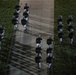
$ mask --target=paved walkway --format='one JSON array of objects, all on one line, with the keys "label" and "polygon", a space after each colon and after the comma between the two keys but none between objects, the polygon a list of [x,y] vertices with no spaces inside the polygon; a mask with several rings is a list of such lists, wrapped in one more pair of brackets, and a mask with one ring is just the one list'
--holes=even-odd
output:
[{"label": "paved walkway", "polygon": [[[13,66],[10,67],[10,75],[49,75],[47,73],[47,66],[46,61],[45,61],[47,56],[46,52],[46,48],[48,47],[46,43],[46,40],[50,34],[53,38],[54,30],[53,31],[54,27],[54,0],[20,0],[21,11],[20,16],[20,20],[19,18],[20,22],[19,20],[20,24],[18,26],[18,30],[15,35],[16,35],[15,40],[15,45],[14,43],[15,48],[13,50],[12,54],[13,54],[11,58],[14,60],[11,60],[11,62]],[[36,38],[38,33],[40,33],[41,34],[43,39],[42,42],[42,47],[43,51],[41,52],[43,52],[42,57],[42,71],[40,74],[36,73],[38,72],[38,68],[37,70],[36,65],[34,61],[35,55],[35,49],[36,45],[35,40]],[[28,3],[29,7],[30,5],[30,10],[29,23],[27,27],[27,29],[28,33],[24,33],[23,28],[22,24],[21,26],[21,21],[23,10],[25,3]],[[14,66],[16,67],[13,67]],[[29,73],[26,73],[27,72]]]}]

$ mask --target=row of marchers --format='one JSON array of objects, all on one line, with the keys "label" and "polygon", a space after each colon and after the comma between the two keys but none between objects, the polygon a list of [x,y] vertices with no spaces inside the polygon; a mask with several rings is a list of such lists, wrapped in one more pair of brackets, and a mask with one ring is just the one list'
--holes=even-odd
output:
[{"label": "row of marchers", "polygon": [[[37,63],[38,67],[39,68],[43,67],[41,66],[41,62],[42,60],[41,59],[45,57],[42,57],[43,52],[44,52],[46,51],[42,49],[41,42],[42,39],[40,34],[38,34],[38,37],[36,39],[36,44],[35,53],[36,51],[35,62]],[[53,41],[51,36],[49,36],[46,42],[46,43],[48,46],[47,50],[46,48],[47,57],[46,55],[46,60],[45,60],[47,64],[47,67],[50,68],[51,68],[52,64],[53,51],[52,50],[52,41]],[[42,50],[43,50],[43,51],[42,52]]]},{"label": "row of marchers", "polygon": [[[73,19],[72,15],[70,15],[67,21],[68,27],[67,31],[68,29],[68,36],[70,41],[69,42],[71,46],[73,43],[73,38],[74,32],[73,23]],[[63,30],[63,19],[62,15],[60,15],[57,21],[58,25],[58,36],[60,44],[63,42],[63,33],[64,35]]]},{"label": "row of marchers", "polygon": [[[23,24],[24,30],[26,30],[27,25],[29,17],[29,5],[28,7],[27,2],[24,7],[23,13],[21,21],[22,26]],[[12,22],[14,26],[14,30],[17,30],[19,22],[19,19],[20,7],[21,6],[17,5],[16,4],[15,9],[12,19]]]}]

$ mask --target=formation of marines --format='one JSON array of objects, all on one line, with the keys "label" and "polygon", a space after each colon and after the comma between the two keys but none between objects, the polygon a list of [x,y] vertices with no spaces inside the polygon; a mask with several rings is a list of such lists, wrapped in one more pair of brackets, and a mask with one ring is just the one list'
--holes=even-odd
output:
[{"label": "formation of marines", "polygon": [[[29,17],[29,5],[28,7],[27,2],[24,7],[22,19],[21,20],[21,24],[23,25],[24,29],[25,31],[26,29]],[[20,7],[21,6],[17,5],[15,6],[15,10],[13,14],[12,21],[12,22],[14,26],[14,30],[18,30],[17,29],[19,23],[19,19]]]},{"label": "formation of marines", "polygon": [[[73,18],[71,14],[68,18],[67,22],[68,26],[68,36],[70,40],[69,44],[70,43],[72,46],[73,42],[73,37],[74,33],[73,22]],[[58,34],[60,45],[62,43],[63,39],[63,19],[62,15],[60,15],[57,21],[58,25]]]},{"label": "formation of marines", "polygon": [[[36,44],[35,53],[36,51],[35,61],[38,65],[39,68],[41,68],[41,64],[42,54],[42,45],[41,47],[42,38],[40,34],[38,34],[38,37],[36,39]],[[47,65],[48,63],[48,68],[51,68],[52,64],[53,53],[52,49],[53,49],[52,45],[52,41],[53,41],[51,37],[52,36],[49,36],[46,41],[46,43],[48,46],[48,48],[46,50],[47,55],[46,60]],[[27,28],[29,17],[29,5],[28,7],[27,2],[24,7],[23,14],[21,21],[22,26],[23,25],[25,31]],[[73,17],[70,15],[67,21],[68,27],[68,36],[70,40],[70,44],[73,44],[73,37],[74,33],[73,24]],[[21,6],[17,5],[16,4],[15,9],[12,19],[12,22],[14,26],[14,30],[16,30],[18,26],[19,22],[19,19],[20,7]],[[57,27],[58,31],[59,44],[60,42],[60,45],[63,41],[63,19],[62,15],[60,15],[57,21],[58,25],[58,29]],[[1,38],[2,34],[4,34],[3,28],[1,32],[1,29],[0,30],[0,42],[2,38],[2,36]],[[1,28],[1,25],[0,27]]]},{"label": "formation of marines", "polygon": [[[36,39],[36,46],[35,50],[36,54],[35,61],[38,65],[40,69],[41,67],[41,65],[42,53],[41,43],[42,39],[41,34],[40,36],[40,33]],[[46,50],[47,55],[46,60],[47,66],[48,64],[48,68],[51,68],[52,62],[52,56],[53,58],[52,53],[52,41],[53,41],[51,37],[50,38],[50,35],[46,41],[47,46],[48,44],[48,48]]]}]

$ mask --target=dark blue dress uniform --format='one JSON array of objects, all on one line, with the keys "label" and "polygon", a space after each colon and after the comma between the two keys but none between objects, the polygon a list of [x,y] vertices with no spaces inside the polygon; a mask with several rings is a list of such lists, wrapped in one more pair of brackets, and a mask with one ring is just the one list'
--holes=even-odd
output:
[{"label": "dark blue dress uniform", "polygon": [[22,25],[26,25],[27,23],[27,22],[24,18],[22,19],[21,20]]},{"label": "dark blue dress uniform", "polygon": [[38,63],[42,62],[41,61],[41,56],[37,55],[35,58],[35,62]]},{"label": "dark blue dress uniform", "polygon": [[68,24],[73,21],[73,18],[70,17],[67,21]]},{"label": "dark blue dress uniform", "polygon": [[36,53],[40,54],[42,49],[40,48],[42,47],[36,47],[35,52],[36,50]]},{"label": "dark blue dress uniform", "polygon": [[47,53],[52,53],[52,48],[48,47],[50,48],[47,48],[46,53],[49,54]]},{"label": "dark blue dress uniform", "polygon": [[25,18],[29,17],[29,15],[26,10],[24,13],[23,11],[23,15]]},{"label": "dark blue dress uniform", "polygon": [[27,4],[25,4],[24,9],[29,9],[29,5],[28,7]]},{"label": "dark blue dress uniform", "polygon": [[46,62],[50,64],[51,62],[52,64],[52,58],[53,57],[49,56],[46,58]]},{"label": "dark blue dress uniform", "polygon": [[54,41],[50,38],[47,39],[47,43],[48,45],[52,44],[52,41]]},{"label": "dark blue dress uniform", "polygon": [[36,38],[36,43],[41,43],[42,38],[41,37],[37,37],[39,38]]}]

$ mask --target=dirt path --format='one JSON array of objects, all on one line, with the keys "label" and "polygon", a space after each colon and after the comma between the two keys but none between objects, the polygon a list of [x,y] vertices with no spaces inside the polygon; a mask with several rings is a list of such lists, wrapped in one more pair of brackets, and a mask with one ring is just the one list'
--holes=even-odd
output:
[{"label": "dirt path", "polygon": [[[52,38],[53,37],[54,37],[53,33],[54,35],[54,0],[20,0],[20,3],[19,3],[21,7],[20,19],[19,20],[20,24],[18,26],[18,31],[16,33],[16,39],[15,37],[16,42],[18,42],[23,45],[30,47],[31,47],[30,52],[31,55],[27,57],[28,59],[27,60],[29,59],[30,62],[27,62],[31,65],[28,65],[30,69],[31,70],[33,69],[33,71],[29,71],[30,72],[34,75],[38,75],[37,72],[36,65],[34,61],[35,55],[36,55],[35,50],[36,45],[35,40],[37,36],[38,32],[39,33],[41,34],[43,39],[42,42],[42,47],[43,51],[41,52],[43,52],[42,57],[42,70],[45,70],[41,72],[41,75],[48,75],[47,72],[47,71],[46,57],[47,57],[46,51],[47,47],[48,47],[46,43],[46,40],[50,34]],[[21,21],[23,10],[25,3],[26,3],[30,6],[30,10],[29,23],[27,27],[28,33],[24,33],[23,28],[22,24],[21,26]],[[11,75],[13,74],[11,73],[15,70],[17,71],[12,75],[25,75],[26,73],[21,70],[17,69],[18,68],[13,68],[10,74]],[[16,62],[20,63],[19,62],[21,63],[20,59]],[[25,58],[23,59],[24,61],[25,59]],[[25,63],[27,61],[23,62]],[[26,66],[25,66],[26,68],[28,67]],[[28,58],[30,58],[31,56],[31,59]],[[21,55],[20,53],[19,55]],[[26,57],[26,55],[24,56]],[[31,64],[32,62],[32,66]],[[21,65],[23,65],[22,63]],[[27,64],[23,64],[25,65]]]}]

